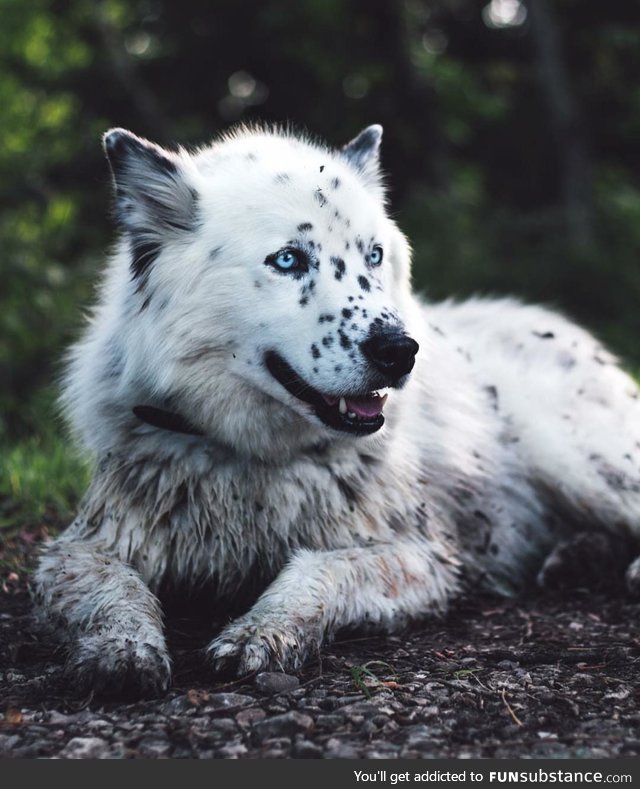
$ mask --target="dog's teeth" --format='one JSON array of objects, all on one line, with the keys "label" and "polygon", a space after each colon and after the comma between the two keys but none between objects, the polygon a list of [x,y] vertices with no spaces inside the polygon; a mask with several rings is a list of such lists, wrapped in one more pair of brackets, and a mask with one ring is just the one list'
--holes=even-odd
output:
[{"label": "dog's teeth", "polygon": [[341,397],[339,403],[339,412],[343,415],[347,413],[347,408],[346,401],[344,397]]},{"label": "dog's teeth", "polygon": [[356,414],[353,412],[348,412],[347,414],[348,418],[353,419],[357,418],[356,417]]}]

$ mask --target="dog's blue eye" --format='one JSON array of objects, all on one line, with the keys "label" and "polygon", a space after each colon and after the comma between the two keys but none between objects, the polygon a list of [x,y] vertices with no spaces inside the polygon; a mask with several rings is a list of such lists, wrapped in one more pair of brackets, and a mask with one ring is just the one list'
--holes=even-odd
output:
[{"label": "dog's blue eye", "polygon": [[297,257],[294,253],[289,250],[281,252],[275,257],[274,262],[278,267],[284,270],[289,270],[295,267],[298,263]]},{"label": "dog's blue eye", "polygon": [[268,256],[265,262],[280,271],[290,273],[300,273],[306,271],[308,268],[305,254],[299,250],[288,248]]},{"label": "dog's blue eye", "polygon": [[383,259],[383,248],[379,245],[373,246],[373,248],[369,256],[369,262],[371,266],[379,266]]}]

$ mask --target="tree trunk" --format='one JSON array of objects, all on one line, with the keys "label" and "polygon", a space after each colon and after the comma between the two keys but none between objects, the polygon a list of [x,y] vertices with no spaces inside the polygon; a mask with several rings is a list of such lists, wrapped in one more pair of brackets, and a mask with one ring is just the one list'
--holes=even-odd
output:
[{"label": "tree trunk", "polygon": [[529,14],[530,30],[539,85],[549,110],[549,117],[555,142],[560,172],[564,218],[568,239],[572,246],[587,248],[593,241],[592,173],[590,152],[585,126],[563,54],[561,37],[557,22],[547,0],[525,0]]}]

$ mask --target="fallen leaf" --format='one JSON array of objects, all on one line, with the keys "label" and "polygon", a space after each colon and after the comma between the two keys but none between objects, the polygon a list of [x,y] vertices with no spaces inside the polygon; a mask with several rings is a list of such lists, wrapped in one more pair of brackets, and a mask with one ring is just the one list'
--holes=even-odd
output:
[{"label": "fallen leaf", "polygon": [[19,724],[23,722],[23,715],[21,711],[14,707],[10,706],[6,708],[4,717],[5,723],[12,724]]}]

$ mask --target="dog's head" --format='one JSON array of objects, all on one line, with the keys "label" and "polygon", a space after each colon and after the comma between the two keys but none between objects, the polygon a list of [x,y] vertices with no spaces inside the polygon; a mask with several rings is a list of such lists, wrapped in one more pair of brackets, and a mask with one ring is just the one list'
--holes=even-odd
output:
[{"label": "dog's head", "polygon": [[409,254],[407,242],[386,213],[379,166],[380,126],[369,126],[344,148],[335,151],[288,133],[244,129],[196,153],[170,152],[118,128],[107,133],[103,141],[113,174],[117,219],[123,234],[115,265],[127,271],[118,278],[124,331],[118,339],[125,361],[120,390],[138,401],[134,406],[168,408],[202,432],[241,451],[266,455],[282,446],[298,446],[340,434],[365,435],[377,432],[384,423],[385,390],[404,386],[419,346],[409,334]]}]

